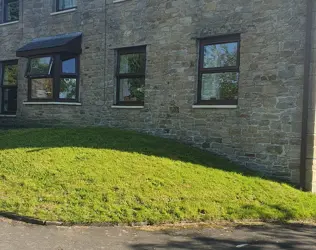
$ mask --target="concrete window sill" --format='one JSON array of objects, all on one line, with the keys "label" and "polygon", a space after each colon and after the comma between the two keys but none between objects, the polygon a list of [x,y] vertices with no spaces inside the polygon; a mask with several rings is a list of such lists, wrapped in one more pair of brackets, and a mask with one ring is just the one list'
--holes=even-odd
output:
[{"label": "concrete window sill", "polygon": [[23,102],[24,105],[59,105],[74,106],[82,106],[82,104],[80,103],[64,102]]},{"label": "concrete window sill", "polygon": [[127,1],[128,0],[113,0],[113,3],[119,3]]},{"label": "concrete window sill", "polygon": [[0,23],[0,27],[3,26],[5,26],[19,23],[19,21],[14,21],[10,22]]},{"label": "concrete window sill", "polygon": [[0,114],[0,118],[16,118],[16,115],[2,114]]},{"label": "concrete window sill", "polygon": [[116,109],[142,109],[145,107],[143,106],[128,106],[116,105],[112,105],[111,108]]},{"label": "concrete window sill", "polygon": [[238,105],[193,105],[192,108],[195,109],[237,109],[238,107]]},{"label": "concrete window sill", "polygon": [[56,15],[68,13],[73,12],[77,10],[77,8],[74,8],[70,9],[61,11],[57,11],[57,12],[50,13],[51,16],[55,16]]}]

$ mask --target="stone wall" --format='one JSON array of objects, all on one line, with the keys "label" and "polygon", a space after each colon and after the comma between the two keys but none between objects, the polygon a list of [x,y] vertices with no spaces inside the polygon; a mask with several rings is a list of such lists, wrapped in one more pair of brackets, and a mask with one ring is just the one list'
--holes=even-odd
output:
[{"label": "stone wall", "polygon": [[105,2],[98,0],[77,0],[77,11],[55,15],[50,15],[54,10],[54,1],[48,1],[26,0],[23,7],[23,22],[24,26],[23,33],[23,40],[20,45],[30,42],[34,38],[39,37],[52,36],[69,32],[77,32],[79,31],[83,33],[82,53],[80,59],[81,66],[80,79],[80,100],[83,105],[81,106],[52,105],[24,105],[23,102],[27,100],[27,81],[24,76],[27,61],[24,59],[20,60],[20,71],[19,90],[18,95],[20,99],[19,102],[18,116],[22,123],[27,123],[31,125],[48,125],[55,124],[60,126],[79,125],[93,125],[95,117],[100,114],[100,108],[97,104],[103,102],[104,96],[100,94],[100,85],[103,93],[104,82],[104,64],[105,30]]},{"label": "stone wall", "polygon": [[[94,126],[107,126],[125,128],[176,139],[226,156],[232,160],[269,175],[290,180],[295,183],[299,183],[301,119],[304,67],[304,57],[306,6],[306,0],[131,0],[115,3],[111,0],[77,0],[79,8],[75,12],[51,16],[53,1],[24,0],[19,24],[0,27],[0,44],[4,44],[0,52],[0,60],[15,59],[15,49],[36,37],[52,35],[68,32],[79,31],[83,32],[83,52],[81,56],[80,100],[81,106],[24,105],[27,95],[27,82],[24,76],[26,61],[20,59],[17,123],[24,124]],[[198,38],[228,34],[241,33],[241,56],[239,96],[239,104],[237,109],[193,109],[192,105],[196,102],[197,82]],[[145,105],[144,109],[115,109],[111,108],[115,100],[115,76],[116,48],[147,45],[147,56]]]},{"label": "stone wall", "polygon": [[[316,132],[315,128],[316,128],[316,87],[315,89],[316,83],[316,70],[315,72],[316,66],[316,25],[313,21],[312,30],[311,49],[312,49],[311,58],[312,63],[311,64],[310,78],[311,82],[311,90],[309,94],[308,117],[307,145],[306,166],[306,189],[310,191],[316,192],[316,140],[315,136]],[[315,20],[316,16],[316,1],[313,0],[313,20]]]},{"label": "stone wall", "polygon": [[[146,83],[145,110],[105,110],[109,113],[110,125],[142,130],[152,133],[175,138],[227,156],[231,159],[245,164],[249,167],[277,177],[287,178],[295,182],[299,181],[301,119],[303,82],[305,30],[305,1],[246,1],[238,0],[222,1],[189,0],[167,1],[128,1],[118,4],[107,1],[107,65],[106,84],[107,108],[113,102],[114,74],[113,67],[115,63],[114,48],[144,44],[148,45],[147,52],[147,79]],[[241,33],[241,68],[239,95],[239,107],[233,110],[227,109],[191,109],[196,100],[198,45],[197,38],[213,36],[232,33]]]}]

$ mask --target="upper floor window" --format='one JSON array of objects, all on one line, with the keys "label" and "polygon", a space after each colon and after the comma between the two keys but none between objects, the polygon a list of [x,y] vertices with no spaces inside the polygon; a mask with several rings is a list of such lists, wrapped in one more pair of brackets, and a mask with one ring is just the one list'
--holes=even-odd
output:
[{"label": "upper floor window", "polygon": [[117,69],[117,94],[116,99],[118,105],[127,105],[140,106],[144,105],[145,72],[146,66],[146,47],[139,47],[127,48],[118,50]]},{"label": "upper floor window", "polygon": [[17,59],[12,61],[7,61],[0,63],[1,65],[1,72],[0,76],[1,88],[1,113],[6,114],[15,114],[17,109],[17,93],[18,71],[18,63]]},{"label": "upper floor window", "polygon": [[11,22],[19,20],[19,0],[4,0],[3,5],[3,21],[4,23],[9,22]]},{"label": "upper floor window", "polygon": [[61,11],[71,9],[76,7],[77,6],[76,4],[76,0],[55,0],[57,1],[56,3],[57,7],[57,11]]},{"label": "upper floor window", "polygon": [[79,62],[79,56],[70,54],[58,54],[56,55],[37,57],[30,58],[26,74],[29,80],[28,87],[29,87],[28,94],[28,101],[47,101],[70,102],[74,102],[78,101]]},{"label": "upper floor window", "polygon": [[228,36],[223,36],[200,40],[199,76],[198,93],[198,104],[205,105],[237,105],[238,101],[238,88],[239,76],[240,54],[240,35],[232,35]]}]

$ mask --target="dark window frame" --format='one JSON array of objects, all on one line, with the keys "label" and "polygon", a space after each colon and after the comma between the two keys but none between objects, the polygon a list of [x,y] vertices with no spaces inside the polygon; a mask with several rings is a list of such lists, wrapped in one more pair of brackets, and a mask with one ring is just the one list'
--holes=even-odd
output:
[{"label": "dark window frame", "polygon": [[7,11],[7,7],[8,3],[17,1],[18,3],[18,5],[20,5],[20,1],[18,0],[3,0],[3,4],[2,9],[3,17],[2,19],[3,23],[8,23],[12,22],[19,21],[20,15],[20,7],[18,12],[18,16],[17,20],[12,20],[14,21],[8,20]]},{"label": "dark window frame", "polygon": [[[139,78],[143,79],[145,85],[146,73],[146,67],[147,61],[146,46],[139,46],[137,47],[133,47],[118,49],[117,52],[117,56],[116,77],[116,105],[123,106],[144,106],[144,101],[120,101],[120,82],[122,79]],[[120,57],[123,55],[127,55],[130,54],[145,54],[145,59],[144,72],[134,73],[120,73]]]},{"label": "dark window frame", "polygon": [[66,8],[61,8],[63,9],[59,8],[60,1],[63,1],[61,0],[56,0],[56,12],[64,11],[77,8],[77,2],[75,6]]},{"label": "dark window frame", "polygon": [[[238,100],[202,100],[202,80],[203,74],[229,73],[232,72],[240,74],[240,34],[231,34],[233,35],[228,35],[205,38],[199,40],[199,55],[198,78],[197,105],[238,105]],[[213,68],[204,68],[204,47],[211,45],[226,44],[224,43],[237,43],[237,51],[236,66],[217,67]]]},{"label": "dark window frame", "polygon": [[[80,55],[76,54],[69,54],[70,58],[75,58],[75,65],[76,73],[70,73],[72,74],[62,72],[62,63],[61,56],[64,54],[45,54],[47,55],[42,55],[30,57],[28,61],[27,70],[25,75],[28,79],[28,102],[59,102],[61,103],[66,102],[70,102],[75,103],[79,102],[79,98],[80,64]],[[53,94],[52,98],[32,98],[32,79],[42,79],[45,78],[53,78]],[[26,73],[29,71],[30,65],[30,60],[37,58],[41,58],[44,57],[53,57],[53,63],[52,68],[50,74],[44,75],[30,75]],[[76,79],[76,99],[59,98],[60,86],[60,82],[61,78],[67,78]]]},{"label": "dark window frame", "polygon": [[4,85],[4,77],[5,67],[8,66],[13,65],[17,65],[18,67],[18,60],[7,60],[9,61],[4,61],[0,62],[1,66],[1,76],[0,80],[1,90],[1,114],[15,115],[16,113],[16,109],[15,112],[8,112],[4,111],[4,90],[7,89],[16,89],[16,93],[18,89],[18,77],[16,80],[16,85]]}]

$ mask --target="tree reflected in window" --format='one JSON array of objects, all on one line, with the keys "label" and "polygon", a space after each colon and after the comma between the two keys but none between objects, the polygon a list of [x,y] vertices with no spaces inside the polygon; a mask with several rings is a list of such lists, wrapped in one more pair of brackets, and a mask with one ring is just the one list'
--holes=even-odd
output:
[{"label": "tree reflected in window", "polygon": [[143,105],[145,96],[145,78],[146,58],[146,54],[145,47],[137,47],[135,48],[123,49],[118,51],[118,60],[117,89],[117,104],[130,105]]},{"label": "tree reflected in window", "polygon": [[19,20],[19,0],[4,0],[4,9],[3,7],[4,13],[4,22],[11,22]]},{"label": "tree reflected in window", "polygon": [[238,100],[239,65],[239,35],[232,35],[234,36],[220,37],[201,40],[200,45],[200,49],[201,53],[200,57],[199,78],[199,82],[198,103],[209,105],[236,105]]}]

